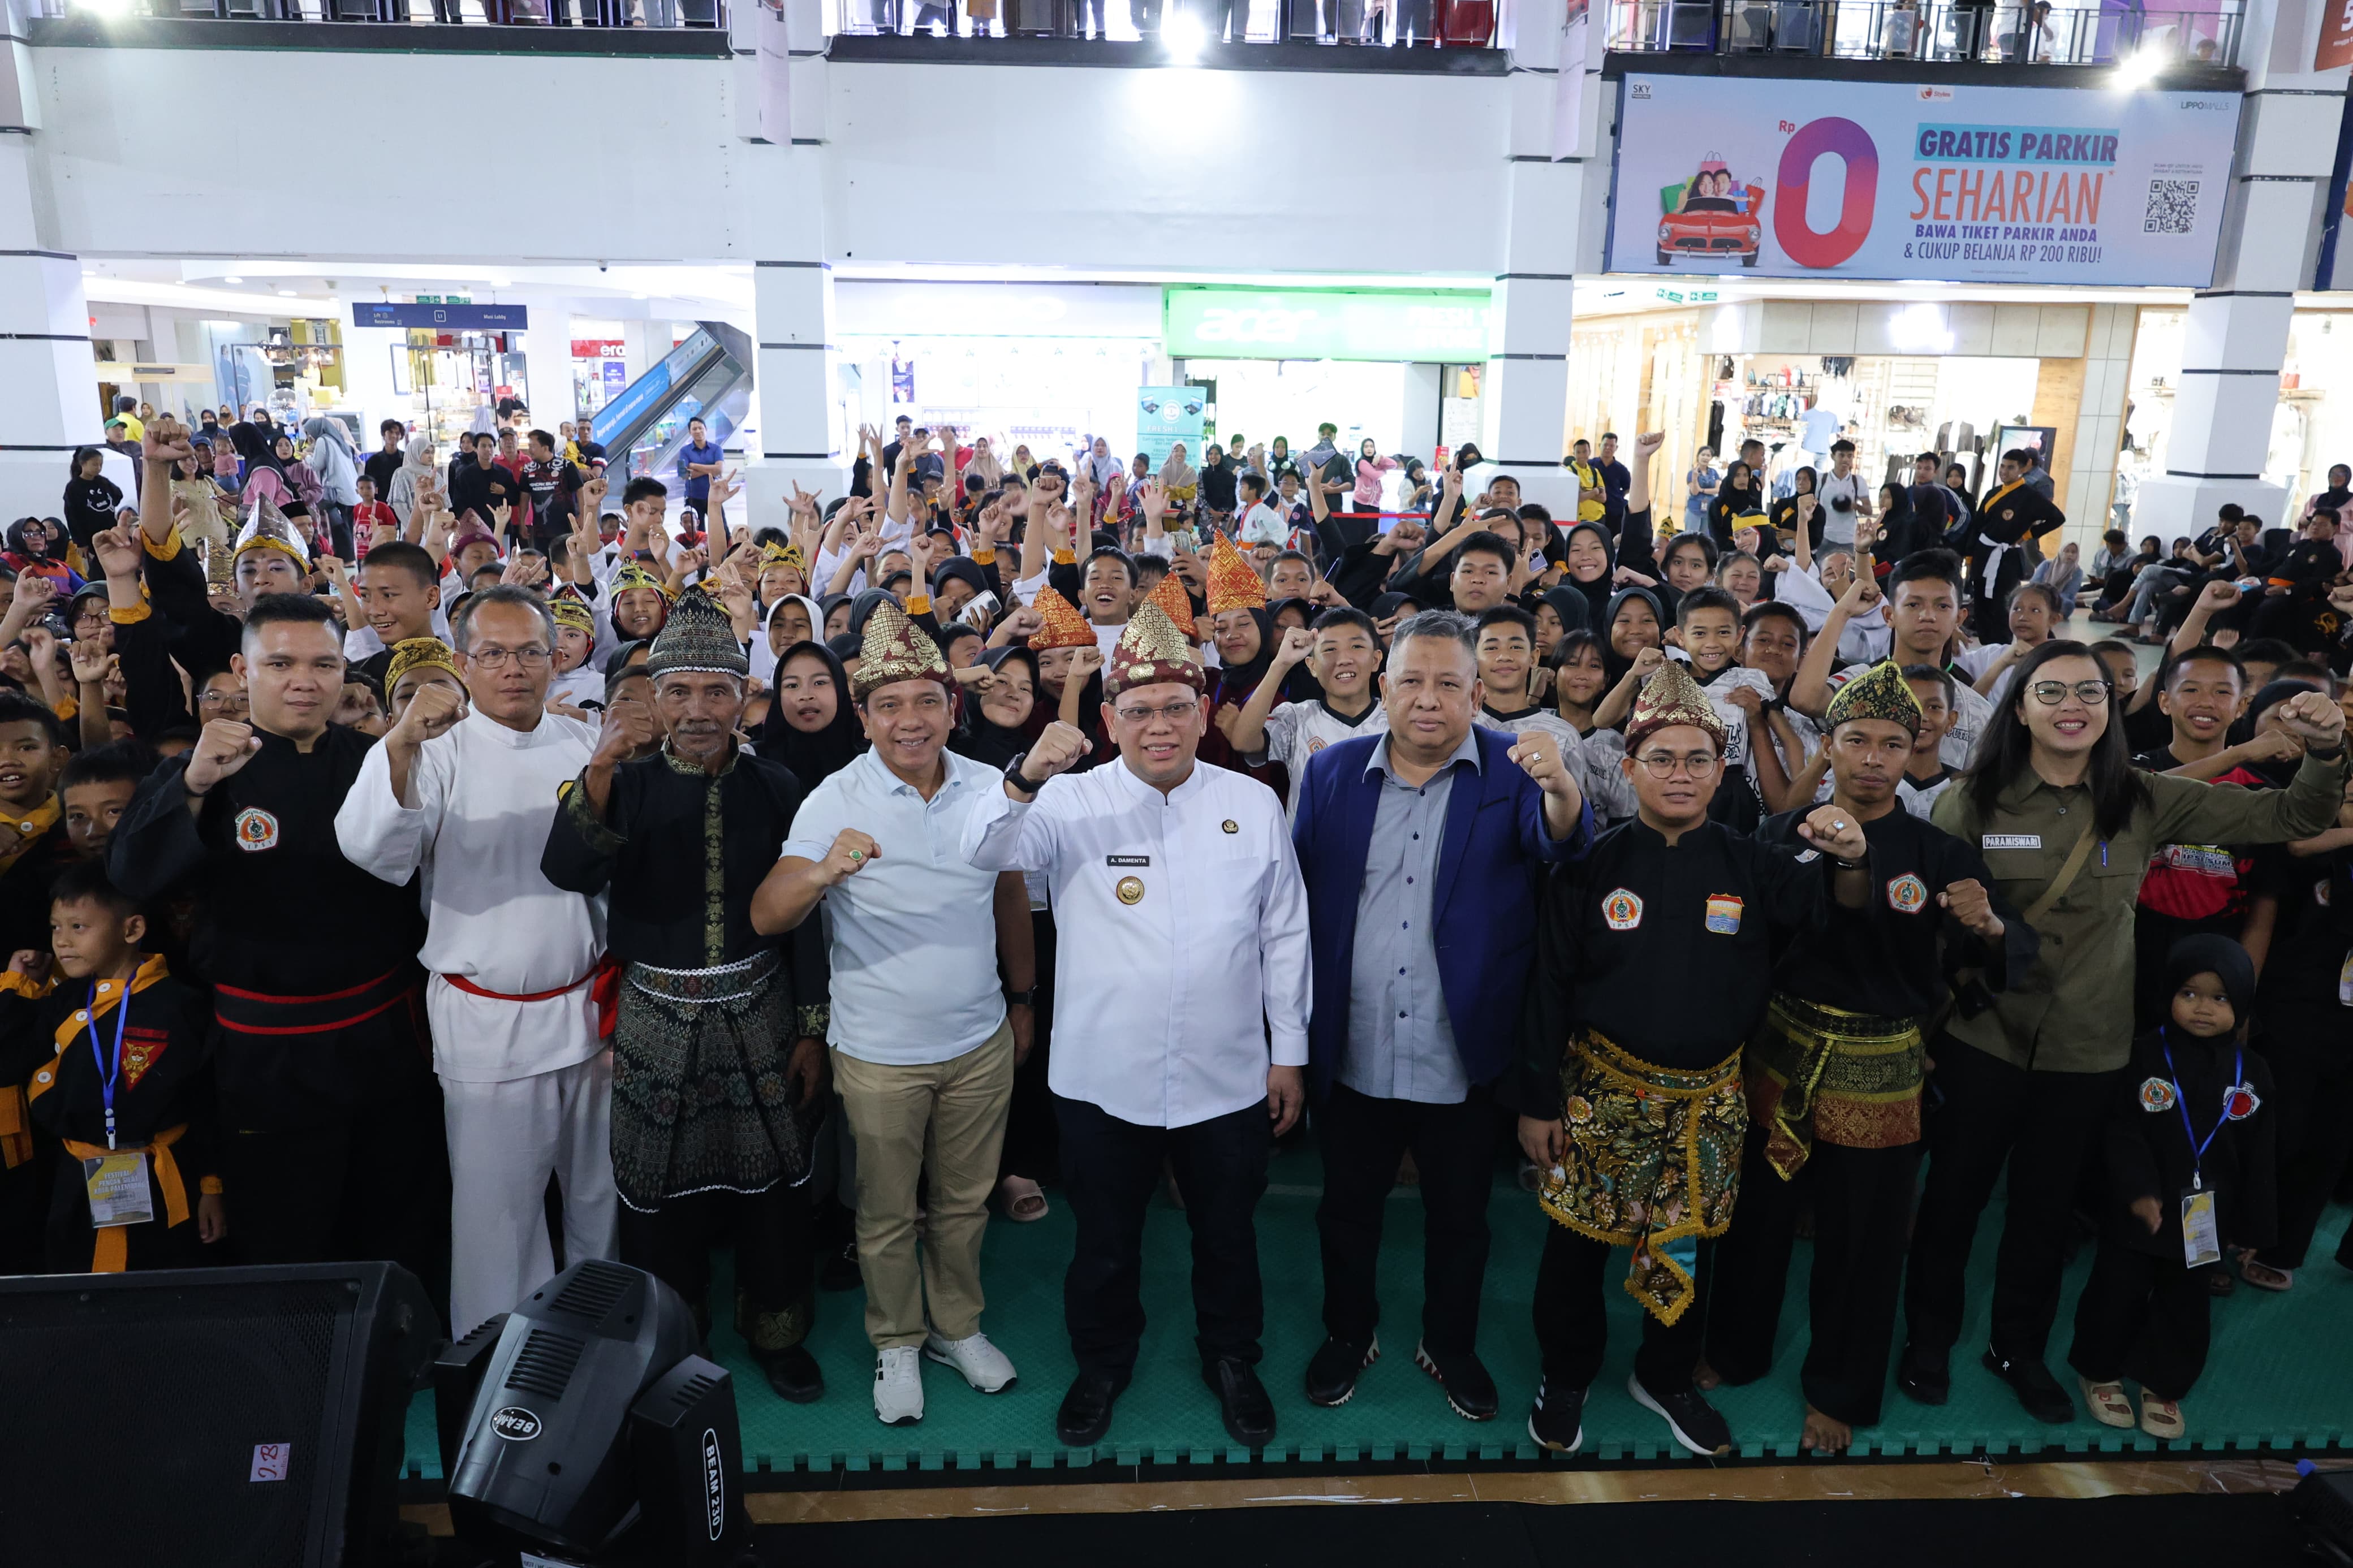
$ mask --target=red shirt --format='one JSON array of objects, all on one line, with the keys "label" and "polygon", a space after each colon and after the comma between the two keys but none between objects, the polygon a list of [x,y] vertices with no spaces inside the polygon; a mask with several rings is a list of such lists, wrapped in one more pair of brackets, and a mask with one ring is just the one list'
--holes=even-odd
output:
[{"label": "red shirt", "polygon": [[385,501],[377,500],[361,503],[353,509],[353,523],[356,560],[364,562],[371,542],[371,530],[379,524],[393,527],[396,531],[399,526],[397,516]]}]

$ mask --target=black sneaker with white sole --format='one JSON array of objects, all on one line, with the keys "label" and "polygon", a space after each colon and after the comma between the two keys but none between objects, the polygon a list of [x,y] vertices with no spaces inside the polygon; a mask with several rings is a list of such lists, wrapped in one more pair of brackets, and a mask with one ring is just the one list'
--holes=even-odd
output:
[{"label": "black sneaker with white sole", "polygon": [[1706,1402],[1696,1388],[1688,1384],[1679,1392],[1664,1395],[1654,1394],[1643,1384],[1638,1373],[1629,1375],[1628,1390],[1637,1403],[1665,1418],[1675,1439],[1690,1452],[1705,1457],[1720,1456],[1730,1451],[1731,1438],[1728,1425],[1721,1415]]},{"label": "black sneaker with white sole", "polygon": [[1549,1452],[1572,1456],[1580,1449],[1583,1436],[1581,1415],[1587,1390],[1576,1388],[1554,1389],[1548,1377],[1541,1381],[1527,1423],[1530,1438]]},{"label": "black sneaker with white sole", "polygon": [[1311,1360],[1305,1374],[1305,1393],[1311,1404],[1328,1408],[1345,1405],[1353,1396],[1359,1374],[1380,1357],[1377,1337],[1360,1343],[1329,1334]]},{"label": "black sneaker with white sole", "polygon": [[1473,1352],[1432,1354],[1424,1343],[1416,1345],[1415,1363],[1440,1384],[1451,1409],[1459,1415],[1472,1422],[1493,1419],[1498,1412],[1499,1397],[1494,1381]]}]

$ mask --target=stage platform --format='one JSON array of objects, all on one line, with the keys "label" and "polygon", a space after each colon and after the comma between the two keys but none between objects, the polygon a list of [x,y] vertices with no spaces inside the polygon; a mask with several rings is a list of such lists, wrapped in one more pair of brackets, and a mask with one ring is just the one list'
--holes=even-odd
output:
[{"label": "stage platform", "polygon": [[[1074,1369],[1062,1327],[1060,1284],[1073,1234],[1065,1205],[1033,1225],[993,1219],[986,1244],[987,1330],[1022,1373],[1012,1389],[985,1397],[938,1363],[925,1363],[926,1418],[912,1428],[877,1423],[868,1388],[873,1364],[857,1291],[821,1295],[811,1347],[829,1380],[824,1399],[804,1407],[776,1399],[723,1320],[712,1350],[734,1371],[750,1486],[785,1488],[840,1484],[843,1472],[1066,1470],[1074,1481],[1092,1465],[1229,1467],[1245,1463],[1378,1467],[1542,1459],[1525,1426],[1539,1368],[1527,1310],[1547,1218],[1499,1173],[1480,1349],[1504,1395],[1499,1418],[1481,1424],[1460,1419],[1412,1359],[1419,1318],[1420,1203],[1413,1188],[1392,1194],[1383,1262],[1382,1355],[1348,1405],[1330,1411],[1308,1405],[1301,1387],[1306,1362],[1322,1339],[1320,1272],[1314,1217],[1321,1174],[1312,1148],[1278,1156],[1258,1224],[1268,1310],[1261,1374],[1278,1407],[1278,1436],[1258,1455],[1230,1444],[1199,1373],[1190,1322],[1188,1234],[1182,1212],[1159,1201],[1147,1224],[1145,1292],[1151,1321],[1136,1375],[1101,1447],[1069,1451],[1055,1440],[1053,1416]],[[2214,1350],[2207,1373],[2183,1407],[2189,1436],[2171,1446],[2090,1421],[2047,1427],[2027,1417],[2007,1388],[1980,1368],[1999,1203],[1980,1230],[1972,1272],[1971,1310],[1947,1406],[1923,1407],[1890,1387],[1881,1426],[1857,1433],[1854,1458],[2316,1451],[2346,1446],[2353,1430],[2353,1273],[2331,1261],[2349,1213],[2333,1208],[2291,1293],[2274,1295],[2245,1287],[2213,1303]],[[1796,1370],[1803,1352],[1810,1248],[1798,1244],[1773,1373],[1761,1383],[1715,1395],[1747,1459],[1794,1458],[1803,1413]],[[1636,1304],[1612,1289],[1610,1356],[1587,1405],[1585,1453],[1565,1466],[1689,1461],[1658,1417],[1636,1405],[1624,1389],[1638,1330]],[[407,1467],[412,1479],[439,1476],[429,1394],[409,1410]],[[2064,1383],[2073,1304],[2091,1259],[2087,1244],[2071,1269],[2048,1361]]]}]

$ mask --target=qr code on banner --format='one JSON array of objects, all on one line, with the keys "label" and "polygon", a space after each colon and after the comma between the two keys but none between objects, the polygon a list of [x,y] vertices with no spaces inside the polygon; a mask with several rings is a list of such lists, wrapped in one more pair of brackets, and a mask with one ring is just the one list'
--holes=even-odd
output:
[{"label": "qr code on banner", "polygon": [[2154,179],[2149,182],[2143,232],[2156,234],[2189,234],[2192,230],[2196,217],[2200,182]]}]

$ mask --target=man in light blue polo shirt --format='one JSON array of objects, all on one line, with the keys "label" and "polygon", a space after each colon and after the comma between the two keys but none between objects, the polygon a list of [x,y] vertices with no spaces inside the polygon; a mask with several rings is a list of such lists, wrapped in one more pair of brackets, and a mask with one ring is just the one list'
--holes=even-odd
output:
[{"label": "man in light blue polo shirt", "polygon": [[[948,668],[937,647],[894,605],[886,603],[869,618],[852,695],[871,749],[820,784],[800,806],[778,862],[754,898],[753,924],[765,934],[796,928],[821,900],[830,909],[831,1068],[857,1146],[857,1243],[867,1297],[866,1327],[879,1355],[873,1394],[880,1420],[911,1425],[923,1415],[920,1356],[955,1367],[976,1390],[995,1394],[1014,1382],[1014,1367],[980,1331],[979,1250],[997,1169],[1016,1065],[1029,1050],[1036,955],[1023,876],[974,868],[958,849],[972,806],[1002,785],[998,769],[945,752],[953,714]],[[919,1265],[916,1186],[928,1160],[930,1182]]]}]

